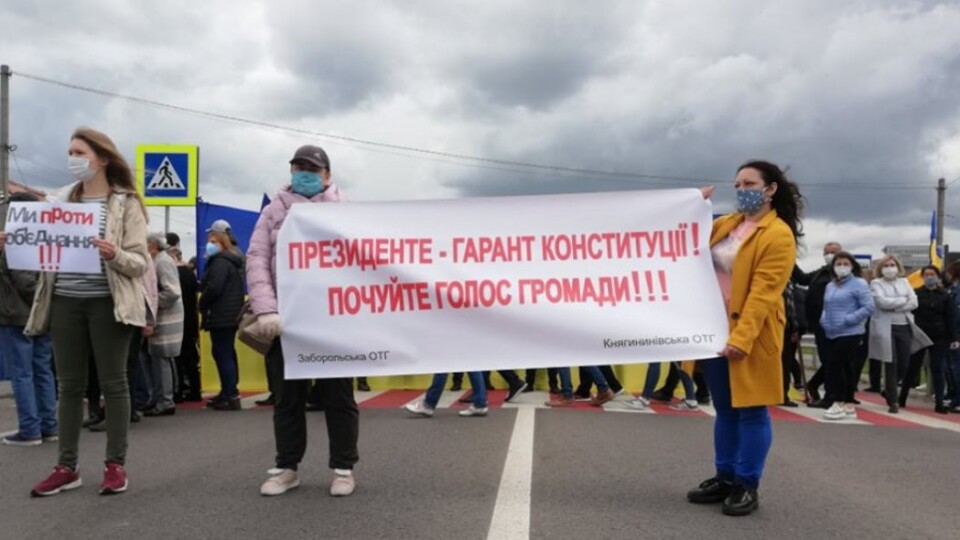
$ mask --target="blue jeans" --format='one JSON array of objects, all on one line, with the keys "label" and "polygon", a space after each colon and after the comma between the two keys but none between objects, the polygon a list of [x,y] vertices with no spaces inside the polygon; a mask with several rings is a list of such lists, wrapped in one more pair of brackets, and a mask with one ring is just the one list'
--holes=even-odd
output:
[{"label": "blue jeans", "polygon": [[[475,407],[482,408],[487,406],[486,386],[481,372],[467,372],[472,389],[472,402]],[[427,391],[424,403],[432,409],[436,407],[444,390],[449,373],[440,373],[435,375],[431,385]]]},{"label": "blue jeans", "polygon": [[[571,371],[569,367],[557,368],[560,381],[562,395],[566,398],[571,399],[574,397],[572,383]],[[609,384],[599,368],[596,366],[582,366],[582,369],[586,370],[592,378],[598,389],[599,394],[610,390]]]},{"label": "blue jeans", "polygon": [[235,339],[237,328],[218,328],[210,330],[212,352],[221,382],[221,389],[220,396],[227,399],[233,399],[239,396],[238,387],[238,371],[237,356],[235,346]]},{"label": "blue jeans", "polygon": [[647,399],[650,399],[655,391],[660,376],[661,364],[659,363],[651,363],[647,365],[647,370],[644,387],[641,396]]},{"label": "blue jeans", "polygon": [[685,398],[684,399],[688,401],[696,401],[696,395],[694,387],[694,383],[691,376],[681,369],[681,362],[675,362],[678,376],[681,383],[684,389]]},{"label": "blue jeans", "polygon": [[715,460],[717,476],[722,479],[747,488],[757,488],[761,479],[767,455],[772,444],[772,429],[770,416],[767,407],[763,406],[739,408],[732,408],[728,358],[719,357],[703,361],[704,374],[713,397],[716,416],[714,431]]},{"label": "blue jeans", "polygon": [[56,382],[53,374],[52,343],[49,335],[30,337],[23,335],[24,327],[7,325],[0,325],[0,346],[13,389],[18,416],[19,432],[25,438],[37,438],[44,434],[55,434],[59,431],[56,416]]}]

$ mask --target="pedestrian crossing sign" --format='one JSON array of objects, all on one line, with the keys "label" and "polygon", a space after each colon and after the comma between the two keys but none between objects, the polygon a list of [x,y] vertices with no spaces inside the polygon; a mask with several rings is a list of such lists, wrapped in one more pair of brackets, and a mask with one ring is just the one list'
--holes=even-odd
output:
[{"label": "pedestrian crossing sign", "polygon": [[197,145],[159,145],[151,144],[137,146],[137,188],[146,206],[195,206],[197,197],[198,163],[199,151]]}]

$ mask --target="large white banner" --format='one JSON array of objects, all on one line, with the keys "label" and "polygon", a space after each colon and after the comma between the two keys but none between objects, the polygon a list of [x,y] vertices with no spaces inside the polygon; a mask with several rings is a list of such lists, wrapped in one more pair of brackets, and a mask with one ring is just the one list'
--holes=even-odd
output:
[{"label": "large white banner", "polygon": [[9,207],[5,227],[7,237],[5,250],[9,267],[13,269],[37,271],[52,271],[96,274],[102,271],[99,252],[91,240],[99,237],[100,217],[100,206],[80,203],[38,202],[12,202]]},{"label": "large white banner", "polygon": [[294,204],[278,236],[277,259],[279,306],[283,326],[282,341],[288,379],[386,375],[561,366],[654,362],[715,357],[727,340],[727,319],[710,257],[711,206],[696,189],[569,195],[378,203]]}]

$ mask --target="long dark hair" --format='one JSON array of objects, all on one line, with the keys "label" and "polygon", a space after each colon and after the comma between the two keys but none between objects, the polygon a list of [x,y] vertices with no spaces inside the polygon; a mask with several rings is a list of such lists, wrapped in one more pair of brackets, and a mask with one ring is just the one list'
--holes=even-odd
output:
[{"label": "long dark hair", "polygon": [[853,255],[848,252],[843,251],[836,253],[830,267],[832,272],[834,267],[834,266],[839,259],[843,259],[851,262],[852,272],[853,277],[862,277],[863,268],[862,267]]},{"label": "long dark hair", "polygon": [[753,160],[742,164],[737,170],[738,174],[741,170],[748,168],[756,170],[760,173],[765,185],[777,183],[777,189],[772,198],[771,206],[777,213],[778,217],[788,225],[793,233],[795,239],[799,239],[803,234],[803,227],[801,219],[804,205],[803,198],[796,183],[789,180],[784,171],[777,165],[767,161],[759,160]]}]

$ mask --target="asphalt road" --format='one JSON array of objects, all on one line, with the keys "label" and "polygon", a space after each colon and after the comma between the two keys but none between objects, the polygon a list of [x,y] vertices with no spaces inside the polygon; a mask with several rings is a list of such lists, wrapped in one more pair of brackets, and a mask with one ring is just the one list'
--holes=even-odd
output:
[{"label": "asphalt road", "polygon": [[[686,504],[684,492],[711,474],[711,418],[703,417],[521,409],[494,409],[487,418],[459,418],[454,410],[440,410],[433,419],[410,418],[396,409],[362,410],[357,492],[350,498],[334,499],[328,495],[327,444],[322,414],[310,413],[310,448],[302,470],[303,487],[277,498],[264,498],[257,493],[273,458],[271,413],[264,409],[227,413],[183,409],[174,417],[147,419],[133,428],[128,463],[131,491],[115,497],[101,497],[95,492],[101,476],[104,435],[84,432],[80,444],[84,488],[46,499],[30,499],[29,490],[56,462],[56,444],[32,448],[0,447],[0,539],[170,538],[341,538],[378,539],[438,538],[487,539],[498,500],[518,464],[523,478],[523,453],[516,453],[510,441],[532,437],[527,503],[505,505],[503,516],[524,517],[504,538],[808,539],[812,538],[955,539],[960,535],[957,489],[960,485],[960,433],[941,429],[775,422],[775,441],[761,493],[761,510],[747,518],[727,518],[717,507]],[[16,425],[12,400],[0,400],[0,432]],[[534,421],[531,428],[514,430],[519,413]],[[509,450],[513,460],[508,479],[503,473]]]}]

